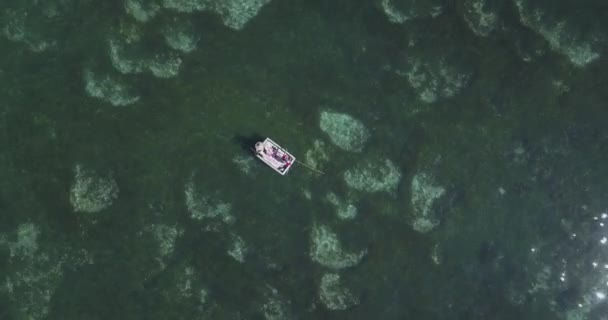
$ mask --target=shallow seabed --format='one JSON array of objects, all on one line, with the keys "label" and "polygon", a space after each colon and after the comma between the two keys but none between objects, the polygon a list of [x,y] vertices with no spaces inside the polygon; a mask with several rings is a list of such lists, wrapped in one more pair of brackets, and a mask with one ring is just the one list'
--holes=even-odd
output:
[{"label": "shallow seabed", "polygon": [[[604,1],[460,0],[368,0],[364,1],[278,0],[50,0],[4,0],[0,13],[0,259],[0,319],[603,319],[608,311],[608,197],[607,62],[608,17]],[[256,160],[249,149],[256,139],[269,136],[323,176],[297,163],[284,178]]]}]

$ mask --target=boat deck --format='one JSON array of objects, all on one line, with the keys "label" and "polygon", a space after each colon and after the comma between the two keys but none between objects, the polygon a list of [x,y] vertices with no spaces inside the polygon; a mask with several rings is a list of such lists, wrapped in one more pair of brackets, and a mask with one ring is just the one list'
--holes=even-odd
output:
[{"label": "boat deck", "polygon": [[282,175],[286,174],[296,161],[295,157],[275,142],[269,138],[267,138],[262,142],[257,142],[255,146],[256,156],[265,163],[272,168],[277,172]]}]

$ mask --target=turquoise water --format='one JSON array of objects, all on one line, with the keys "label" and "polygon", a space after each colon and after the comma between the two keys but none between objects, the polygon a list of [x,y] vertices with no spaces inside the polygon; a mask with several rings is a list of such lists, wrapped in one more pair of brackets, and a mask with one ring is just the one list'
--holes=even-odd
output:
[{"label": "turquoise water", "polygon": [[[305,1],[263,0],[129,0],[104,2],[61,0],[45,2],[5,0],[0,12],[0,189],[0,319],[604,319],[608,289],[608,204],[608,132],[606,128],[606,11],[602,1],[443,0]],[[271,137],[301,160],[284,178],[254,158],[248,148],[263,137]],[[317,174],[303,163],[325,173]]]}]

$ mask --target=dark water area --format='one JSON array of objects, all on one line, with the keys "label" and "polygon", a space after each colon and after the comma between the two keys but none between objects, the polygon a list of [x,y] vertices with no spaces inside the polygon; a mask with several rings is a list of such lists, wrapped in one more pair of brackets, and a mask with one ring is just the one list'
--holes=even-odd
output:
[{"label": "dark water area", "polygon": [[[608,288],[608,156],[606,51],[608,32],[606,5],[599,1],[459,0],[380,0],[358,1],[210,0],[21,1],[5,0],[0,8],[0,220],[0,319],[605,319]],[[255,157],[250,148],[268,136],[289,150],[300,161],[283,177]]]}]

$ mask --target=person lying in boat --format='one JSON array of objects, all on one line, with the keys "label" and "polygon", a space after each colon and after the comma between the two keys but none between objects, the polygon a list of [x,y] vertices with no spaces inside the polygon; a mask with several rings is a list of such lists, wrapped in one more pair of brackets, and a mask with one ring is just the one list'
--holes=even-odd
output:
[{"label": "person lying in boat", "polygon": [[278,161],[279,161],[283,162],[286,155],[283,151],[279,150],[275,147],[272,147],[272,149],[271,153],[272,157]]},{"label": "person lying in boat", "polygon": [[289,169],[290,163],[285,163],[284,165],[278,168],[278,170],[282,172],[286,170],[288,167]]},{"label": "person lying in boat", "polygon": [[291,164],[292,159],[286,154],[284,154],[281,159],[282,159],[283,163],[284,163],[283,166],[279,167],[279,170],[282,172],[288,168]]}]

